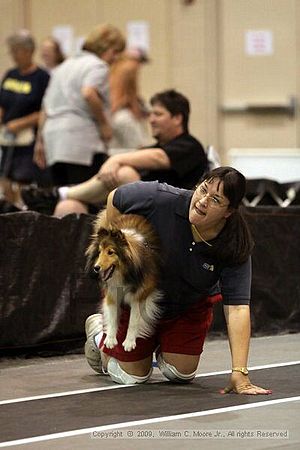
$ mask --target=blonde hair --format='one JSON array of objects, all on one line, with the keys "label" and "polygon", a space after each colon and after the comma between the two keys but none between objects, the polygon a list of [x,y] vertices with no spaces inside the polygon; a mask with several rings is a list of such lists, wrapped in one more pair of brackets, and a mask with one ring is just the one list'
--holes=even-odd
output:
[{"label": "blonde hair", "polygon": [[125,47],[125,39],[123,35],[119,29],[112,25],[108,24],[103,24],[96,27],[91,31],[85,40],[82,49],[86,50],[95,54],[100,57],[107,50],[112,47],[119,51],[123,51]]}]

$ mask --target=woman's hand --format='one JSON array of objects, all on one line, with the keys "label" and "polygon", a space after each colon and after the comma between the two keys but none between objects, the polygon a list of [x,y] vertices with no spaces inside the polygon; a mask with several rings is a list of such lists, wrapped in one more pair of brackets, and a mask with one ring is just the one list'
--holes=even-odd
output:
[{"label": "woman's hand", "polygon": [[14,119],[16,120],[12,120],[6,123],[5,126],[8,131],[16,135],[21,128],[19,124],[18,119]]},{"label": "woman's hand", "polygon": [[40,138],[41,139],[37,139],[35,145],[34,149],[33,162],[41,169],[45,169],[47,165],[44,148],[44,145],[42,139]]},{"label": "woman's hand", "polygon": [[265,395],[272,394],[272,391],[270,389],[266,389],[252,384],[248,376],[238,372],[232,372],[229,385],[220,391],[221,394],[234,393],[238,394],[253,395]]},{"label": "woman's hand", "polygon": [[111,124],[105,123],[101,123],[99,127],[100,129],[100,135],[102,139],[106,144],[111,140],[112,136],[112,129],[110,125]]},{"label": "woman's hand", "polygon": [[117,155],[116,155],[109,157],[102,165],[97,175],[97,178],[103,182],[108,189],[114,189],[118,184],[118,172],[121,166],[121,165],[118,161]]}]

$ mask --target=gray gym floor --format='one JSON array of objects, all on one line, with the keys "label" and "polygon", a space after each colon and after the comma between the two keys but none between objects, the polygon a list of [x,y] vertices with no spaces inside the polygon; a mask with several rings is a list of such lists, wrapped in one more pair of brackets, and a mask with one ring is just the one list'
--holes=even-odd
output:
[{"label": "gray gym floor", "polygon": [[108,377],[100,376],[93,372],[86,363],[83,355],[72,355],[61,357],[25,359],[0,359],[1,400],[0,405],[0,448],[10,448],[42,450],[49,449],[78,449],[83,450],[103,448],[108,449],[162,449],[197,449],[201,448],[220,449],[300,449],[300,333],[257,338],[252,338],[249,364],[252,382],[273,389],[273,394],[266,396],[239,396],[234,394],[222,395],[218,391],[227,384],[230,362],[227,339],[207,340],[195,381],[189,385],[174,385],[164,380],[158,370],[154,369],[151,383],[140,386],[120,386],[112,383]]}]

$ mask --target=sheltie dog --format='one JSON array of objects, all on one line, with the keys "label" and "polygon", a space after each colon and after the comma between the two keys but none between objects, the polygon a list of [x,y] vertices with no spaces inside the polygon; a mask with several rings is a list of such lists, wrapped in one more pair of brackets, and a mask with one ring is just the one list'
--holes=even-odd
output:
[{"label": "sheltie dog", "polygon": [[161,294],[157,287],[161,264],[159,241],[150,223],[141,216],[130,214],[119,215],[112,223],[108,223],[106,209],[98,214],[94,227],[94,231],[91,237],[91,242],[86,251],[87,261],[86,269],[89,271],[93,270],[97,275],[101,286],[104,292],[103,305],[104,330],[107,334],[104,343],[107,348],[113,348],[117,343],[117,333],[121,304],[128,305],[130,309],[130,316],[126,338],[122,344],[126,352],[136,348],[136,338],[151,336],[155,325],[160,316],[159,302]]}]

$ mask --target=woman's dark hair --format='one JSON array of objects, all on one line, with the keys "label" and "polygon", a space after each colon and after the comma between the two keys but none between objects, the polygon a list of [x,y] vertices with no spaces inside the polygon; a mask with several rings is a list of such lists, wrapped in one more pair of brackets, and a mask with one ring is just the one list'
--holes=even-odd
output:
[{"label": "woman's dark hair", "polygon": [[219,179],[219,183],[223,182],[223,193],[229,201],[230,208],[237,209],[241,203],[246,191],[246,180],[243,174],[237,170],[231,167],[223,166],[212,170],[209,172],[204,174],[201,181],[205,181],[209,183],[215,180],[215,179]]},{"label": "woman's dark hair", "polygon": [[184,95],[172,89],[168,90],[155,94],[150,100],[150,104],[153,105],[158,103],[168,110],[172,116],[181,114],[182,118],[182,125],[185,132],[188,132],[188,125],[190,110],[190,105],[188,99]]},{"label": "woman's dark hair", "polygon": [[246,180],[243,174],[231,167],[223,166],[212,170],[204,175],[201,182],[205,181],[209,183],[217,179],[220,183],[223,182],[223,194],[229,201],[229,207],[233,213],[228,217],[224,228],[217,239],[216,244],[213,245],[212,250],[220,260],[228,265],[237,264],[246,262],[254,247],[254,242],[243,213],[242,200],[245,194],[246,188]]},{"label": "woman's dark hair", "polygon": [[44,41],[44,42],[48,42],[52,44],[55,54],[55,62],[57,65],[61,63],[65,60],[65,57],[61,48],[59,41],[54,38],[55,37],[49,36]]}]

